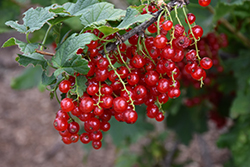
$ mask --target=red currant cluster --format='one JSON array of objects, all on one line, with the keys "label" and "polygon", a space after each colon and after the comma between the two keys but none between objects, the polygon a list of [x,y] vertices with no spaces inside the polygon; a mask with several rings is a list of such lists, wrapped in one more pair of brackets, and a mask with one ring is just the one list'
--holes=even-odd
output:
[{"label": "red currant cluster", "polygon": [[[117,121],[124,122],[131,124],[135,123],[138,117],[137,113],[135,110],[135,105],[140,105],[144,103],[147,107],[146,115],[150,118],[160,121],[164,121],[164,112],[161,107],[170,98],[176,98],[180,96],[180,85],[181,71],[178,64],[185,63],[185,71],[194,79],[202,83],[206,77],[205,70],[212,67],[212,61],[209,57],[200,58],[197,43],[203,34],[203,29],[198,25],[194,25],[195,17],[192,13],[187,14],[186,21],[190,28],[187,33],[181,23],[174,25],[168,10],[163,12],[168,12],[169,20],[163,16],[156,22],[150,25],[147,29],[153,36],[142,37],[136,34],[128,39],[129,45],[123,43],[117,46],[117,49],[107,53],[105,43],[115,38],[116,34],[110,35],[104,38],[104,34],[100,32],[96,29],[92,31],[88,30],[87,32],[95,34],[100,39],[87,45],[87,50],[79,49],[76,54],[81,54],[83,58],[89,60],[88,65],[90,69],[85,76],[88,80],[86,84],[87,88],[82,97],[73,98],[70,92],[75,83],[74,77],[70,76],[59,84],[59,90],[68,95],[61,102],[61,110],[58,111],[54,124],[55,129],[58,130],[64,143],[68,144],[76,142],[80,139],[82,143],[86,144],[92,141],[93,148],[98,149],[101,147],[102,131],[107,131],[111,128],[109,121],[113,115]],[[80,125],[73,120],[72,115],[78,117],[84,124],[85,133],[79,134]],[[154,6],[147,6],[142,14],[149,12],[155,13],[158,9]],[[195,49],[189,49],[191,45],[196,46]],[[170,33],[170,40],[165,36]],[[104,50],[104,55],[99,53]],[[152,37],[157,33],[156,37]]]}]

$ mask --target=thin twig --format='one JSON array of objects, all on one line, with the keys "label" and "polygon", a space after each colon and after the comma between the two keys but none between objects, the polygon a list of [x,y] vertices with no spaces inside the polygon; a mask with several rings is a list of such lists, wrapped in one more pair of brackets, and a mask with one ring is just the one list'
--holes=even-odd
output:
[{"label": "thin twig", "polygon": [[35,50],[36,52],[44,55],[50,56],[54,56],[56,54],[52,53],[43,51],[36,49]]}]

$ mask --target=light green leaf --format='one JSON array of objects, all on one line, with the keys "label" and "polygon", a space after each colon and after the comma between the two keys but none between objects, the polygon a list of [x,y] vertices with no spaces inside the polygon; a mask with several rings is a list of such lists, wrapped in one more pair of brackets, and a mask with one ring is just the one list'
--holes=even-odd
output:
[{"label": "light green leaf", "polygon": [[81,97],[86,90],[87,87],[85,83],[88,81],[86,77],[82,75],[80,75],[76,77],[76,81],[74,86],[75,86],[74,90],[71,90],[71,92],[75,93],[79,96],[77,97]]},{"label": "light green leaf", "polygon": [[86,44],[88,44],[93,40],[97,40],[97,38],[94,34],[88,33],[81,34],[77,36],[76,32],[75,34],[73,34],[63,42],[63,43],[58,49],[55,55],[55,56],[52,57],[52,63],[53,63],[55,67],[61,67],[65,65],[65,63],[69,62],[72,57],[75,56],[76,52],[79,48],[84,48]]},{"label": "light green leaf", "polygon": [[15,29],[21,33],[25,33],[34,32],[35,30],[39,30],[47,21],[54,18],[55,14],[50,12],[44,8],[40,7],[35,8],[37,9],[31,8],[23,14],[25,15],[23,19],[24,24],[18,24],[17,22],[11,21],[6,22],[6,25],[10,26]]},{"label": "light green leaf", "polygon": [[144,22],[152,18],[153,16],[149,14],[146,14],[142,15],[135,9],[128,8],[126,11],[126,15],[122,22],[119,24],[117,28],[122,29],[128,29],[129,27],[130,26],[136,23],[139,23]]},{"label": "light green leaf", "polygon": [[23,52],[25,54],[30,54],[35,52],[35,49],[37,49],[39,45],[34,43],[28,43],[28,44],[18,40],[13,37],[11,38],[5,42],[2,46],[3,48],[12,46],[17,45],[18,45],[19,49],[20,47],[21,52]]},{"label": "light green leaf", "polygon": [[40,65],[42,65],[40,66],[44,69],[46,69],[47,65],[47,61],[42,54],[36,53],[31,53],[33,54],[24,55],[18,54],[18,58],[17,56],[16,61],[18,61],[20,65],[22,65],[26,67],[27,65],[32,64],[35,66]]},{"label": "light green leaf", "polygon": [[33,66],[26,68],[21,75],[15,78],[11,81],[11,87],[14,89],[19,89],[17,90],[24,89],[29,89],[39,85],[41,78],[42,70],[40,66],[32,67]]},{"label": "light green leaf", "polygon": [[74,75],[75,72],[77,72],[81,74],[87,74],[89,70],[88,63],[88,61],[82,58],[81,55],[77,55],[75,54],[71,59],[67,61],[63,64],[58,67],[58,68],[54,73],[55,76],[57,76],[63,72],[65,71],[66,72],[71,75]]},{"label": "light green leaf", "polygon": [[81,14],[83,13],[85,9],[90,8],[88,7],[94,4],[99,2],[97,1],[99,0],[79,0],[75,3],[70,3],[70,2],[63,5],[63,6],[66,10],[68,12],[72,15],[77,16],[83,15]]},{"label": "light green leaf", "polygon": [[117,28],[106,26],[104,25],[96,28],[104,34],[104,36],[106,36],[110,35],[119,31],[119,29]]},{"label": "light green leaf", "polygon": [[123,17],[125,16],[125,11],[120,9],[114,9],[114,5],[106,2],[100,2],[102,3],[98,3],[91,6],[87,9],[82,12],[82,15],[80,19],[82,24],[86,27],[88,27],[94,25],[99,26],[97,25],[102,25],[106,24],[107,21],[114,21],[119,20]]},{"label": "light green leaf", "polygon": [[51,76],[47,76],[46,72],[44,71],[43,70],[42,77],[42,84],[46,86],[53,84],[57,81],[55,76],[54,75],[53,73]]}]

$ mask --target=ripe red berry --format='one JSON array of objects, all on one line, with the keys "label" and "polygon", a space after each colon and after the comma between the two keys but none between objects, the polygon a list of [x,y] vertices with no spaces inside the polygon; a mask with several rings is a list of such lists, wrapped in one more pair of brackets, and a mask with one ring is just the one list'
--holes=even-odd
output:
[{"label": "ripe red berry", "polygon": [[128,107],[127,100],[125,98],[121,97],[116,97],[113,101],[113,107],[115,111],[119,113],[124,112],[127,108]]},{"label": "ripe red berry", "polygon": [[100,103],[101,107],[106,108],[104,109],[108,109],[112,107],[113,103],[113,97],[110,95],[105,95],[102,97],[101,98],[102,103]]},{"label": "ripe red berry", "polygon": [[168,92],[168,96],[173,99],[179,97],[181,92],[180,92],[179,88],[170,88]]},{"label": "ripe red berry", "polygon": [[206,57],[202,58],[202,60],[200,62],[201,67],[205,69],[210,69],[212,67],[213,63],[213,62],[209,57]]},{"label": "ripe red berry", "polygon": [[131,59],[130,63],[131,61],[131,65],[132,65],[136,68],[141,68],[145,65],[145,61],[144,57],[143,57],[140,55],[136,55]]},{"label": "ripe red berry", "polygon": [[160,79],[157,86],[157,90],[161,93],[166,93],[168,91],[170,84],[169,86],[169,81],[167,79],[163,78],[161,79]]},{"label": "ripe red berry", "polygon": [[108,122],[101,122],[101,124],[100,129],[105,132],[107,132],[110,128],[110,123]]},{"label": "ripe red berry", "polygon": [[94,95],[97,93],[98,93],[99,89],[98,85],[94,84],[90,84],[87,88],[87,92],[88,94],[93,96]]},{"label": "ripe red berry", "polygon": [[155,116],[156,121],[160,122],[163,121],[165,117],[164,116],[162,112],[159,112],[156,116],[156,118]]},{"label": "ripe red berry", "polygon": [[145,86],[141,85],[137,85],[134,89],[136,98],[141,99],[139,98],[144,98],[145,97],[147,93],[147,88],[146,90]]},{"label": "ripe red berry", "polygon": [[100,141],[93,141],[92,144],[93,148],[96,149],[100,149],[102,145],[102,142]]},{"label": "ripe red berry", "polygon": [[73,99],[68,98],[64,98],[61,102],[60,104],[61,108],[64,112],[68,112],[73,110],[74,108],[74,104],[72,100]]},{"label": "ripe red berry", "polygon": [[198,0],[198,1],[200,5],[200,6],[205,7],[209,5],[211,1],[212,0]]},{"label": "ripe red berry", "polygon": [[72,134],[74,134],[78,133],[78,132],[80,128],[79,124],[76,122],[71,122],[68,127],[68,131]]},{"label": "ripe red berry", "polygon": [[71,137],[62,137],[62,142],[63,140],[64,144],[71,144],[72,142],[70,138]]},{"label": "ripe red berry", "polygon": [[161,49],[165,47],[166,47],[167,43],[168,40],[167,40],[166,36],[162,35],[157,35],[154,40],[154,44],[157,48]]},{"label": "ripe red berry", "polygon": [[100,121],[96,118],[92,117],[94,118],[91,118],[87,121],[84,123],[84,127],[87,132],[93,132],[99,130],[100,126]]},{"label": "ripe red berry", "polygon": [[88,144],[91,140],[90,139],[90,135],[87,133],[82,133],[80,136],[80,141],[84,144]]},{"label": "ripe red berry", "polygon": [[59,89],[62,93],[66,93],[70,90],[71,82],[67,80],[62,80],[64,81],[61,81],[59,85]]},{"label": "ripe red berry", "polygon": [[112,87],[106,84],[103,84],[101,88],[101,94],[106,95],[110,95],[114,92],[113,91]]},{"label": "ripe red berry", "polygon": [[150,70],[152,71],[148,71],[145,75],[145,81],[147,85],[152,86],[156,85],[156,84],[159,80],[159,75],[156,71]]},{"label": "ripe red berry", "polygon": [[88,113],[92,111],[94,108],[94,100],[92,98],[88,97],[84,97],[81,101],[80,106],[79,104],[79,109],[84,113]]},{"label": "ripe red berry", "polygon": [[155,118],[159,111],[159,108],[154,104],[150,105],[147,107],[147,116],[150,118]]},{"label": "ripe red berry", "polygon": [[122,113],[124,118],[125,122],[129,124],[134,124],[137,120],[138,116],[137,112],[131,109],[128,109]]},{"label": "ripe red berry", "polygon": [[66,119],[61,118],[57,118],[55,119],[53,124],[55,129],[59,131],[65,131],[68,127],[68,123]]},{"label": "ripe red berry", "polygon": [[147,29],[150,33],[156,33],[157,32],[157,28],[156,23],[154,23],[150,25]]},{"label": "ripe red berry", "polygon": [[163,23],[162,24],[162,28],[167,31],[168,31],[172,28],[173,24],[172,21],[168,20]]},{"label": "ripe red berry", "polygon": [[90,134],[90,139],[93,141],[100,141],[101,140],[103,136],[101,131],[100,130],[96,130],[98,131],[95,131],[91,133]]},{"label": "ripe red berry", "polygon": [[[196,17],[193,13],[188,13],[187,15],[188,21],[191,25],[192,24],[195,22],[196,18]],[[187,20],[185,19],[186,24],[187,22]]]}]

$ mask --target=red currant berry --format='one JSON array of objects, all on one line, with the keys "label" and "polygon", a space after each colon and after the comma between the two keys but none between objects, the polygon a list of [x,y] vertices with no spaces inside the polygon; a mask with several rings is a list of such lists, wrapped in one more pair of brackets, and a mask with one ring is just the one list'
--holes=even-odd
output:
[{"label": "red currant berry", "polygon": [[74,134],[78,133],[78,132],[80,128],[79,124],[76,122],[71,122],[68,127],[68,131],[72,134]]},{"label": "red currant berry", "polygon": [[200,62],[201,67],[204,69],[210,69],[212,67],[213,63],[214,62],[210,59],[211,58],[206,57],[202,58],[202,60]]},{"label": "red currant berry", "polygon": [[95,131],[91,133],[90,134],[90,139],[93,141],[100,141],[101,140],[103,136],[101,131],[100,130],[96,130],[98,131]]},{"label": "red currant berry", "polygon": [[53,124],[55,129],[58,131],[65,131],[68,127],[68,123],[66,119],[61,118],[57,118],[55,119]]},{"label": "red currant berry", "polygon": [[[195,22],[196,18],[196,16],[192,13],[188,13],[187,16],[189,24],[193,24]],[[185,19],[186,24],[187,22],[187,20]]]},{"label": "red currant berry", "polygon": [[92,144],[93,148],[96,149],[100,149],[102,145],[102,142],[100,141],[93,141]]},{"label": "red currant berry", "polygon": [[170,85],[168,80],[164,78],[160,79],[157,85],[157,90],[161,93],[166,93],[168,90]]},{"label": "red currant berry", "polygon": [[73,99],[68,98],[64,98],[61,102],[60,104],[61,108],[64,112],[68,112],[73,110],[74,108],[74,104],[72,100]]},{"label": "red currant berry", "polygon": [[167,31],[169,31],[173,26],[173,22],[169,20],[168,20],[163,23],[162,24],[162,28]]},{"label": "red currant berry", "polygon": [[133,124],[137,121],[138,115],[139,114],[135,113],[137,112],[131,109],[128,109],[122,113],[124,118],[125,122],[129,124]]},{"label": "red currant berry", "polygon": [[90,139],[90,135],[87,133],[82,133],[80,136],[80,141],[84,144],[88,144],[91,140]]},{"label": "red currant berry", "polygon": [[147,93],[147,88],[146,90],[145,86],[141,85],[137,85],[134,89],[136,98],[144,98],[145,97]]},{"label": "red currant berry", "polygon": [[90,84],[87,88],[87,92],[88,94],[93,96],[94,95],[97,93],[98,93],[99,89],[98,85],[94,84]]},{"label": "red currant berry", "polygon": [[62,137],[62,140],[64,144],[71,144],[72,142],[70,138],[71,137]]},{"label": "red currant berry", "polygon": [[94,100],[92,98],[88,97],[84,97],[81,101],[80,106],[79,104],[79,109],[84,113],[88,113],[92,111],[94,108]]},{"label": "red currant berry", "polygon": [[110,123],[108,122],[101,122],[101,124],[100,129],[105,132],[107,132],[110,128]]},{"label": "red currant berry", "polygon": [[159,111],[159,108],[154,104],[150,105],[147,107],[147,116],[150,118],[155,118]]},{"label": "red currant berry", "polygon": [[209,5],[211,1],[212,0],[198,0],[198,1],[200,5],[200,6],[205,7]]},{"label": "red currant berry", "polygon": [[106,84],[103,84],[101,88],[101,94],[106,95],[110,95],[114,92],[113,91],[112,87]]},{"label": "red currant berry", "polygon": [[177,98],[178,97],[179,97],[181,92],[180,92],[179,88],[170,88],[168,92],[168,96],[173,99]]},{"label": "red currant berry", "polygon": [[167,41],[167,38],[163,35],[157,35],[154,40],[154,44],[157,48],[161,49],[165,47],[166,47],[168,39]]},{"label": "red currant berry", "polygon": [[156,85],[156,84],[159,80],[159,74],[155,71],[151,71],[153,70],[149,71],[145,74],[145,81],[147,85],[152,86]]},{"label": "red currant berry", "polygon": [[105,95],[102,97],[101,98],[102,103],[100,103],[101,107],[106,108],[104,109],[108,109],[112,107],[113,103],[113,97],[110,95]]},{"label": "red currant berry", "polygon": [[113,101],[113,107],[115,111],[119,113],[124,112],[127,108],[128,107],[127,100],[125,98],[121,97],[116,97]]},{"label": "red currant berry", "polygon": [[160,122],[163,121],[165,117],[164,116],[162,112],[159,112],[156,116],[156,118],[155,116],[156,121]]},{"label": "red currant berry", "polygon": [[158,101],[163,104],[165,104],[168,100],[169,99],[167,94],[165,93],[163,93],[158,96]]},{"label": "red currant berry", "polygon": [[145,59],[140,55],[135,55],[131,60],[130,62],[132,63],[130,64],[136,68],[142,68],[145,64]]},{"label": "red currant berry", "polygon": [[62,93],[66,93],[70,90],[71,84],[71,82],[67,80],[62,80],[64,81],[61,81],[59,85],[59,89]]}]

